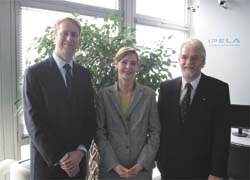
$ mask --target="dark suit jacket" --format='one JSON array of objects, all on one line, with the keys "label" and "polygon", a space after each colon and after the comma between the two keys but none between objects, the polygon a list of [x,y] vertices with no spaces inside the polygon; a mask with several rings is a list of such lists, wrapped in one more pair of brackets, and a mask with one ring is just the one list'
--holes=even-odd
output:
[{"label": "dark suit jacket", "polygon": [[183,123],[180,118],[180,110],[179,103],[181,83],[181,78],[178,78],[162,83],[160,89],[158,104],[160,119],[162,127],[160,146],[157,159],[157,164],[161,173],[171,179],[173,178],[184,179],[200,179],[207,178],[209,174],[221,177],[226,177],[228,153],[230,142],[230,128],[228,119],[226,117],[230,105],[229,90],[228,85],[221,81],[202,74],[201,78],[199,83],[188,114],[187,120]]},{"label": "dark suit jacket", "polygon": [[[71,98],[68,97],[65,84],[59,68],[58,68],[54,59],[51,57],[46,60],[32,66],[27,69],[24,80],[23,98],[24,106],[24,115],[27,129],[31,139],[31,179],[41,178],[45,179],[56,178],[68,178],[65,172],[61,170],[59,166],[55,167],[54,165],[68,152],[76,150],[79,145],[83,144],[88,149],[95,134],[96,129],[93,91],[89,72],[77,63],[73,62],[73,94]],[[85,174],[82,171],[80,175]],[[81,166],[85,166],[84,162]]]}]

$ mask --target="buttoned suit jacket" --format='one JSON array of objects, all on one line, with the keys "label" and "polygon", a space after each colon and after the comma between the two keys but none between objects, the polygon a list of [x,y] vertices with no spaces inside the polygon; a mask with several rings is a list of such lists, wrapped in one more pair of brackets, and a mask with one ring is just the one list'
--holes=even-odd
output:
[{"label": "buttoned suit jacket", "polygon": [[157,165],[161,173],[170,178],[189,179],[200,179],[207,178],[209,174],[221,177],[226,177],[227,173],[227,163],[230,140],[230,128],[228,119],[225,117],[227,116],[230,103],[229,92],[229,88],[227,84],[214,78],[202,74],[186,119],[183,123],[180,114],[180,99],[181,77],[165,82],[161,84],[158,103],[158,107],[162,129],[160,144],[157,160]]},{"label": "buttoned suit jacket", "polygon": [[[31,139],[31,179],[67,178],[66,174],[60,167],[55,165],[66,153],[76,150],[79,145],[83,145],[88,149],[95,134],[96,126],[93,91],[89,73],[85,68],[74,62],[72,71],[73,79],[73,88],[71,97],[68,96],[64,80],[56,63],[52,56],[47,59],[28,68],[26,71],[24,79],[23,92],[24,114],[26,126]],[[82,169],[86,168],[85,163],[81,163]]]},{"label": "buttoned suit jacket", "polygon": [[97,100],[97,124],[98,128],[97,133],[97,140],[101,156],[100,169],[101,173],[109,173],[116,165],[120,164],[128,168],[130,168],[137,163],[141,163],[150,174],[154,165],[155,158],[159,145],[160,126],[154,90],[136,83],[134,96],[128,113],[128,117],[126,120],[121,109],[119,96],[116,82],[115,84],[102,90],[99,94]]}]

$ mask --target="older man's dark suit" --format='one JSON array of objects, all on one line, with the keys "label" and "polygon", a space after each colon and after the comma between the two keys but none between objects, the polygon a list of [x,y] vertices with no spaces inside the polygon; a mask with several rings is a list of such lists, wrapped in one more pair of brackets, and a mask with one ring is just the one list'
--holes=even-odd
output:
[{"label": "older man's dark suit", "polygon": [[[78,145],[83,144],[88,149],[95,134],[96,129],[94,104],[93,99],[93,91],[89,72],[77,63],[73,62],[73,92],[71,98],[67,93],[65,84],[59,68],[58,68],[54,59],[51,57],[46,60],[34,65],[27,69],[24,81],[23,102],[24,100],[24,113],[26,125],[31,139],[31,179],[51,179],[55,178],[64,179],[68,178],[67,174],[58,166],[54,166],[66,153],[77,149]],[[82,161],[81,164],[81,171],[77,177],[78,178],[83,178],[86,172],[82,169],[86,168],[86,162]]]},{"label": "older man's dark suit", "polygon": [[230,104],[229,89],[227,84],[219,80],[206,76],[203,73],[199,83],[189,111],[187,119],[183,123],[180,117],[180,110],[179,105],[181,82],[181,78],[179,78],[162,83],[161,85],[158,104],[159,111],[162,128],[160,147],[157,159],[157,165],[161,173],[167,178],[171,179],[175,178],[180,179],[207,179],[210,174],[221,177],[226,177],[228,155],[230,140],[230,132],[229,123],[226,116]]}]

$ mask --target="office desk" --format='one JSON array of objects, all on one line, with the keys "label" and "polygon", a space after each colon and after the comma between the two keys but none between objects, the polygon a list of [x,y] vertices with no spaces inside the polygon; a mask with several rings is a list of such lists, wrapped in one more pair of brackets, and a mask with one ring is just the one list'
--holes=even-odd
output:
[{"label": "office desk", "polygon": [[249,132],[245,132],[249,134],[248,135],[247,137],[239,137],[232,134],[232,132],[236,132],[239,130],[236,128],[231,128],[231,143],[236,145],[250,147],[250,134]]}]

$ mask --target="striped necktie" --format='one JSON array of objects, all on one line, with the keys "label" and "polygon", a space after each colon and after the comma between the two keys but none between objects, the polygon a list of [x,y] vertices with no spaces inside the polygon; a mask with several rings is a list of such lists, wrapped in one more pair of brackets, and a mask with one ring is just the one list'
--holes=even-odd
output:
[{"label": "striped necktie", "polygon": [[66,73],[65,72],[66,83],[67,91],[69,96],[73,95],[72,94],[72,77],[71,66],[68,64],[66,64],[62,67],[64,68]]}]

